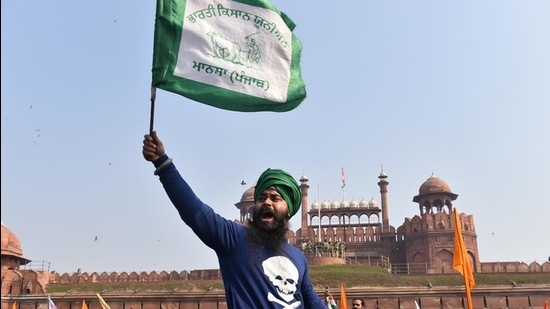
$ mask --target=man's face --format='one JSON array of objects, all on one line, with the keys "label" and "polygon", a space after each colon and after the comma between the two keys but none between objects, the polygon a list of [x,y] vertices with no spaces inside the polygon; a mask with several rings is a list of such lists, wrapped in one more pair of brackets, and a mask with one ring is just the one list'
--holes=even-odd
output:
[{"label": "man's face", "polygon": [[360,300],[354,300],[352,303],[352,308],[363,308],[362,304]]},{"label": "man's face", "polygon": [[267,230],[275,229],[281,221],[281,220],[288,221],[288,204],[278,192],[273,188],[269,188],[264,190],[257,200],[255,206],[253,220],[262,227]]}]

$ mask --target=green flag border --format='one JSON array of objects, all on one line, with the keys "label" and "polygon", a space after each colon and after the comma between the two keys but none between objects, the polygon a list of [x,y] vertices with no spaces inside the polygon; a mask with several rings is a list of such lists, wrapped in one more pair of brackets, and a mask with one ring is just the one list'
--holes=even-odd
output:
[{"label": "green flag border", "polygon": [[[152,86],[171,92],[176,93],[193,100],[212,106],[223,109],[235,111],[250,112],[266,111],[283,112],[289,111],[297,107],[306,98],[306,91],[304,82],[301,76],[300,62],[302,49],[302,44],[293,32],[295,24],[287,15],[277,9],[267,0],[242,0],[236,2],[269,9],[279,14],[292,33],[292,59],[290,65],[291,72],[286,102],[280,103],[215,86],[179,77],[173,75],[176,65],[184,20],[186,0],[157,0],[154,35],[152,81]],[[213,101],[212,97],[219,98]]]}]

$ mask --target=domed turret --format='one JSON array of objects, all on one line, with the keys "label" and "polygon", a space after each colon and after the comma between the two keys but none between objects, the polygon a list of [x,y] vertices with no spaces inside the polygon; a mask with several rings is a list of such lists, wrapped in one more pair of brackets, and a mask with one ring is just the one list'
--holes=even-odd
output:
[{"label": "domed turret", "polygon": [[371,201],[370,199],[368,206],[369,204],[369,208],[378,208],[378,203],[372,196]]},{"label": "domed turret", "polygon": [[354,199],[352,199],[350,203],[350,208],[357,209],[359,207],[359,203]]},{"label": "domed turret", "polygon": [[241,202],[248,202],[252,201],[253,203],[254,199],[255,185],[245,191],[242,195]]},{"label": "domed turret", "polygon": [[1,224],[1,246],[2,266],[5,266],[5,261],[9,261],[18,260],[20,265],[25,265],[31,261],[23,257],[23,253],[20,240],[10,229],[5,226],[3,222]]},{"label": "domed turret", "polygon": [[1,227],[1,255],[8,255],[16,257],[22,257],[23,254],[20,241],[16,235],[12,232],[2,222]]},{"label": "domed turret", "polygon": [[339,208],[339,204],[336,200],[335,198],[331,203],[330,205],[330,209],[335,209]]},{"label": "domed turret", "polygon": [[340,204],[340,208],[349,208],[349,203],[344,199],[343,199]]},{"label": "domed turret", "polygon": [[433,174],[419,187],[419,194],[413,197],[413,202],[419,203],[420,209],[420,215],[427,213],[438,213],[443,212],[447,209],[449,213],[452,211],[452,202],[459,196],[452,192],[450,186],[443,180]]},{"label": "domed turret", "polygon": [[359,204],[359,207],[362,208],[368,208],[368,203],[366,199],[364,198],[362,198]]},{"label": "domed turret", "polygon": [[419,191],[419,195],[423,195],[433,193],[450,193],[452,192],[450,186],[443,180],[439,178],[432,173],[432,175],[420,186]]},{"label": "domed turret", "polygon": [[314,201],[311,206],[311,209],[319,209],[320,205],[319,205],[318,201]]},{"label": "domed turret", "polygon": [[330,207],[330,206],[329,202],[325,200],[321,205],[321,209],[329,209]]},{"label": "domed turret", "polygon": [[250,218],[254,205],[255,205],[254,200],[255,185],[246,190],[242,195],[241,199],[238,203],[234,204],[240,211],[240,221],[243,222]]}]

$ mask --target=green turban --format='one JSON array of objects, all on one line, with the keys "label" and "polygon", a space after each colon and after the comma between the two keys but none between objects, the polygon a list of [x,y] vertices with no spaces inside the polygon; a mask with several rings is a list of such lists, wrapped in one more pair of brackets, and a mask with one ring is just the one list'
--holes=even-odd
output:
[{"label": "green turban", "polygon": [[288,205],[289,213],[290,218],[298,212],[302,202],[302,195],[297,181],[286,171],[279,169],[275,169],[267,168],[260,176],[256,183],[254,195],[254,201],[256,202],[261,194],[267,189],[271,187],[275,188],[280,195],[281,195]]}]

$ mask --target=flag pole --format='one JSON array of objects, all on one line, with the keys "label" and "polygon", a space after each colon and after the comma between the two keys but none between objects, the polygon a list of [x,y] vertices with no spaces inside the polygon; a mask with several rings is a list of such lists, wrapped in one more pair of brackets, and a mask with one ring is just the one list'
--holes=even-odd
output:
[{"label": "flag pole", "polygon": [[[318,227],[318,242],[321,242],[321,204],[319,204],[318,211],[318,220],[319,218]],[[317,199],[318,203],[320,203],[319,196],[320,188],[319,190],[320,186],[318,183],[318,195]]]},{"label": "flag pole", "polygon": [[152,134],[153,130],[154,114],[155,107],[156,91],[156,87],[152,86],[151,89],[151,97],[150,99],[151,103],[150,122],[149,134]]},{"label": "flag pole", "polygon": [[341,186],[343,193],[343,200],[345,200],[345,188],[346,184],[345,175],[343,167],[341,168],[342,184],[342,188]]}]

